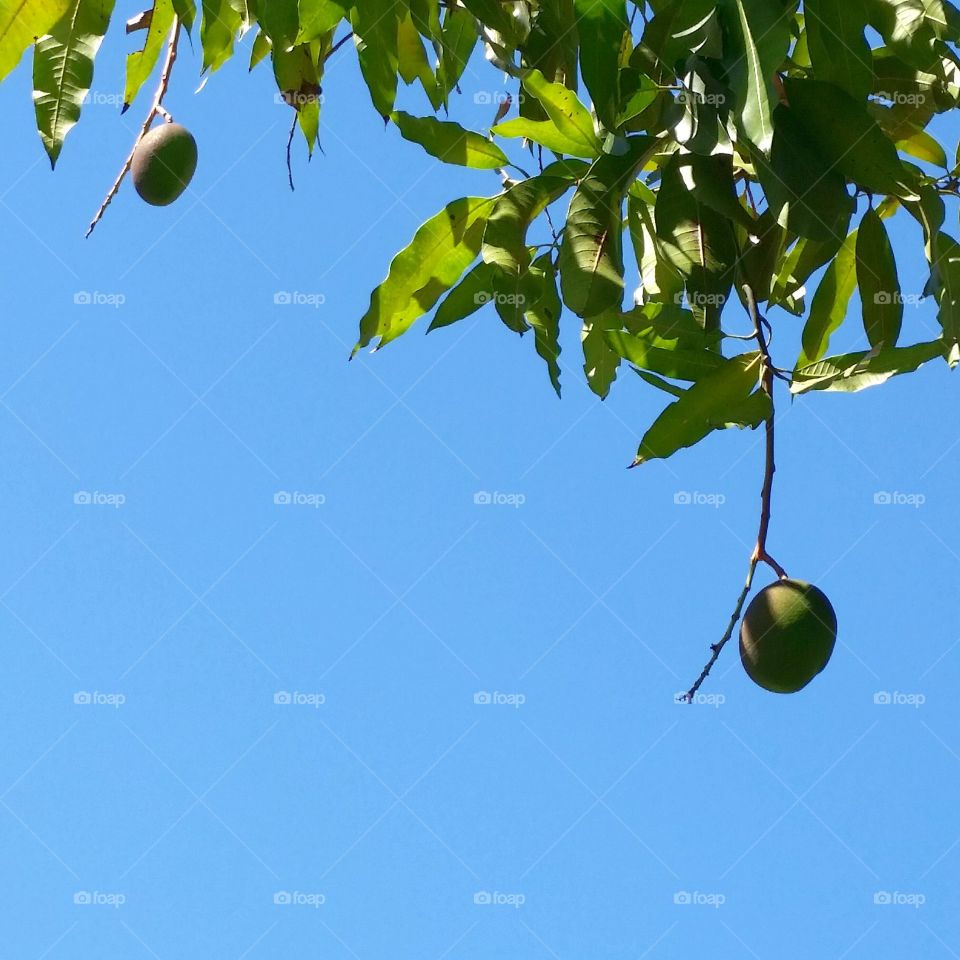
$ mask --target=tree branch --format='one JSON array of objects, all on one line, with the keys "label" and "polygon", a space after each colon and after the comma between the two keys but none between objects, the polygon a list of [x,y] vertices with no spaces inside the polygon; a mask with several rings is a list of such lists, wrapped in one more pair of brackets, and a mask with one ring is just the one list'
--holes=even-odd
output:
[{"label": "tree branch", "polygon": [[759,526],[756,543],[750,557],[746,579],[727,627],[720,641],[711,645],[711,656],[691,688],[679,699],[684,702],[691,703],[719,657],[723,648],[731,638],[741,615],[745,601],[751,589],[758,564],[762,562],[771,567],[779,578],[787,578],[787,573],[767,551],[766,542],[770,524],[772,488],[775,469],[775,437],[774,380],[775,370],[769,354],[768,341],[769,324],[759,313],[752,288],[745,283],[742,288],[746,305],[754,330],[753,338],[757,342],[761,364],[760,389],[769,399],[769,411],[765,421],[765,454]]},{"label": "tree branch", "polygon": [[167,44],[167,50],[154,100],[129,153],[118,175],[90,223],[84,237],[89,237],[105,213],[107,208],[118,192],[123,181],[131,167],[136,149],[149,131],[156,116],[161,115],[166,122],[172,122],[172,117],[162,106],[163,99],[167,92],[172,68],[176,58],[180,27],[180,20],[175,15]]}]

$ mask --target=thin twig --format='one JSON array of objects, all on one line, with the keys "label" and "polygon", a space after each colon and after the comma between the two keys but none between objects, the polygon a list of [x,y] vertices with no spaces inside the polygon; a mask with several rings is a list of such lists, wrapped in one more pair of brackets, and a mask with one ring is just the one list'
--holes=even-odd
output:
[{"label": "thin twig", "polygon": [[770,524],[773,477],[775,472],[775,439],[774,378],[776,371],[769,354],[768,337],[769,324],[759,313],[752,288],[745,283],[742,287],[747,310],[754,327],[754,338],[758,344],[761,366],[760,389],[769,399],[769,410],[765,422],[765,450],[764,475],[761,493],[761,507],[757,540],[750,557],[746,579],[727,627],[720,641],[711,645],[711,655],[696,681],[679,700],[691,703],[719,657],[723,648],[732,637],[736,625],[740,618],[746,598],[751,590],[758,563],[764,562],[774,570],[779,578],[787,578],[787,573],[767,551],[766,542]]},{"label": "thin twig", "polygon": [[347,42],[354,37],[354,32],[350,31],[348,34],[335,43],[327,55],[325,59],[328,59]]},{"label": "thin twig", "polygon": [[154,100],[130,151],[118,175],[89,225],[84,238],[89,237],[119,190],[124,178],[130,170],[136,149],[149,131],[150,127],[157,115],[162,114],[166,122],[172,122],[172,117],[162,108],[162,102],[168,88],[172,68],[177,56],[177,48],[181,21],[175,15],[167,44],[167,50]]},{"label": "thin twig", "polygon": [[291,159],[291,152],[292,144],[296,129],[299,115],[295,113],[289,134],[286,146],[286,163],[288,174],[289,185],[292,192],[294,191],[294,183],[292,174]]}]

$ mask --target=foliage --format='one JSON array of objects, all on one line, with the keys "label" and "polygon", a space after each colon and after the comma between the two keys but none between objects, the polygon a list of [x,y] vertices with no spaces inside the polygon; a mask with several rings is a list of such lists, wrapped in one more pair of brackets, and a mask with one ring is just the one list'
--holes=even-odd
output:
[{"label": "foliage", "polygon": [[[857,391],[941,357],[952,367],[960,361],[960,245],[946,229],[948,203],[955,213],[960,174],[956,144],[940,144],[929,129],[935,116],[956,110],[960,97],[960,11],[946,0],[570,0],[204,0],[158,0],[127,29],[142,38],[128,57],[124,101],[131,105],[180,29],[199,33],[204,75],[217,70],[232,56],[237,35],[255,30],[251,68],[267,60],[311,150],[321,137],[320,92],[326,59],[351,40],[374,108],[399,134],[442,162],[500,173],[500,185],[487,196],[454,198],[397,254],[362,319],[357,347],[386,345],[433,311],[429,331],[451,325],[491,302],[507,330],[530,337],[559,394],[559,325],[578,317],[587,384],[604,398],[625,362],[671,400],[641,441],[636,463],[670,454],[725,426],[755,427],[769,415],[759,355],[730,334],[729,303],[749,297],[803,320],[800,353],[791,369],[775,371],[794,391]],[[0,0],[0,79],[32,44],[37,125],[51,162],[55,163],[92,80],[94,60],[110,19],[112,0]],[[887,224],[895,216],[910,217],[921,226],[929,279],[922,294],[938,304],[939,336],[916,344],[900,344],[905,302]],[[499,105],[488,133],[465,129],[450,119],[466,64],[479,49],[508,80],[512,98],[487,97]],[[849,306],[859,289],[863,351],[828,357],[831,336],[851,318]],[[401,84],[422,90],[423,117],[395,108]],[[639,277],[631,303],[625,303],[628,278]],[[808,308],[806,284],[819,277]]]}]

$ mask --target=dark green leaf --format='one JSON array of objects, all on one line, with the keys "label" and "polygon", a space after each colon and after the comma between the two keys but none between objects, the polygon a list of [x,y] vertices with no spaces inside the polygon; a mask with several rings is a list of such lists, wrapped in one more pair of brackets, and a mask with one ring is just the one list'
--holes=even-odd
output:
[{"label": "dark green leaf", "polygon": [[375,108],[385,119],[392,112],[396,95],[398,62],[398,26],[396,0],[357,0],[351,11],[352,26],[356,37],[360,68]]},{"label": "dark green leaf", "polygon": [[864,101],[873,89],[873,71],[871,51],[864,33],[868,21],[865,0],[805,0],[804,8],[808,47],[816,79],[830,82],[843,89],[857,100]]},{"label": "dark green leaf", "polygon": [[875,209],[871,207],[865,213],[858,230],[855,248],[856,256],[856,273],[861,297],[864,328],[871,345],[889,347],[895,345],[899,336],[903,314],[903,304],[894,255],[885,226]]},{"label": "dark green leaf", "polygon": [[769,414],[769,401],[765,394],[758,394],[762,399],[752,402],[751,395],[758,389],[761,367],[760,354],[748,353],[726,360],[712,372],[701,378],[663,411],[643,437],[634,464],[638,465],[653,459],[665,459],[680,449],[694,445],[714,430],[734,423],[755,426]]},{"label": "dark green leaf", "polygon": [[617,108],[619,100],[619,58],[622,41],[628,29],[625,0],[575,0],[576,26],[580,40],[579,61],[584,83],[592,98],[595,110],[601,122],[610,130],[614,130],[617,123]]},{"label": "dark green leaf", "polygon": [[491,269],[489,265],[481,261],[463,276],[462,280],[454,286],[439,305],[429,326],[427,332],[450,325],[471,315],[491,300],[492,284]]},{"label": "dark green leaf", "polygon": [[530,267],[530,272],[539,278],[539,285],[542,292],[540,297],[527,308],[525,315],[527,321],[533,329],[535,348],[539,356],[545,361],[551,382],[558,396],[561,396],[559,357],[561,350],[559,339],[559,321],[562,310],[562,306],[556,283],[556,270],[549,254],[545,253],[534,260]]},{"label": "dark green leaf", "polygon": [[622,208],[624,195],[637,173],[656,148],[658,142],[649,137],[628,137],[620,154],[604,154],[591,167],[589,172],[580,183],[570,205],[560,253],[561,286],[564,303],[581,317],[591,317],[605,310],[621,307],[624,289],[622,247]]},{"label": "dark green leaf", "polygon": [[814,80],[786,79],[785,86],[788,98],[799,125],[814,146],[822,152],[827,161],[864,189],[874,192],[916,199],[915,186],[899,158],[896,148],[869,114],[866,107],[832,84]]}]

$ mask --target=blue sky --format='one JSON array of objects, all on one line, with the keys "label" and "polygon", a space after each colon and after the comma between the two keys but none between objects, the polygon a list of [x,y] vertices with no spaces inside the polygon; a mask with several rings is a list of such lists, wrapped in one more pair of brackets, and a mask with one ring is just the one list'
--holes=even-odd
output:
[{"label": "blue sky", "polygon": [[[955,504],[960,438],[945,364],[855,396],[779,397],[780,445],[770,548],[792,574],[818,583],[835,603],[841,634],[831,666],[800,695],[780,698],[750,684],[731,644],[694,707],[675,704],[725,627],[755,535],[762,453],[759,433],[723,433],[668,462],[623,469],[664,399],[627,370],[603,404],[581,382],[575,324],[564,329],[565,399],[557,401],[531,342],[508,333],[490,309],[425,339],[423,325],[379,355],[346,359],[370,291],[417,225],[455,195],[495,192],[496,175],[443,168],[378,122],[345,49],[325,78],[324,149],[309,166],[298,143],[291,195],[283,159],[290,108],[276,102],[268,67],[247,78],[242,55],[194,96],[199,61],[184,43],[166,105],[198,138],[201,162],[189,193],[168,209],[147,208],[127,184],[90,240],[82,232],[127,152],[146,103],[121,116],[110,97],[122,88],[124,40],[119,16],[97,65],[93,100],[52,175],[33,127],[28,68],[0,86],[6,133],[0,206],[4,249],[0,602],[4,639],[0,797],[5,955],[20,958],[470,958],[810,957],[958,956],[955,880],[960,854],[955,802],[960,776],[955,700],[960,664],[956,603],[960,530]],[[924,273],[917,231],[899,216],[893,221],[905,294],[922,290]],[[470,97],[498,76],[475,59],[457,115],[479,127],[493,118]],[[773,351],[784,367],[793,362],[801,322],[779,314]],[[905,339],[934,335],[933,307],[908,305]],[[832,342],[836,352],[861,346],[856,309]],[[512,503],[475,504],[478,491],[504,493]],[[715,505],[674,503],[682,492],[704,494]],[[275,305],[277,292],[300,293],[300,304]]]}]

